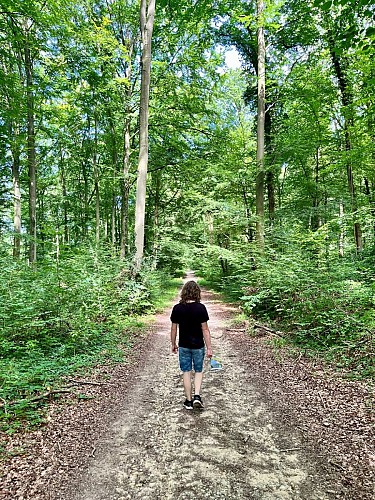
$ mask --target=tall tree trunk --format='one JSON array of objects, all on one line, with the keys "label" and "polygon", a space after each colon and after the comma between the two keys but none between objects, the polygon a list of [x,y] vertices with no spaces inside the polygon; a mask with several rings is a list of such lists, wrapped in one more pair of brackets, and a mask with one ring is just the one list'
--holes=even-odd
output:
[{"label": "tall tree trunk", "polygon": [[80,225],[82,230],[81,235],[84,238],[86,238],[88,233],[88,227],[89,205],[89,175],[87,169],[87,162],[86,157],[82,163],[82,171],[83,183],[84,187],[83,192],[82,209],[80,215]]},{"label": "tall tree trunk", "polygon": [[129,83],[129,84],[126,94],[125,119],[124,126],[124,141],[123,164],[123,172],[121,196],[122,196],[121,211],[121,228],[120,251],[120,258],[124,259],[128,252],[128,235],[129,213],[129,204],[130,182],[129,178],[131,149],[131,109],[132,87],[131,83],[132,75],[132,58],[134,46],[133,38],[129,37],[126,41],[123,39],[123,44],[128,47],[129,61],[126,68],[126,77]]},{"label": "tall tree trunk", "polygon": [[[267,190],[268,210],[269,220],[273,223],[275,216],[275,177],[274,173],[270,167],[265,174],[265,179]],[[271,154],[272,138],[271,134],[272,128],[272,116],[271,111],[269,106],[265,113],[265,150],[266,154]]]},{"label": "tall tree trunk", "polygon": [[120,256],[123,260],[128,252],[128,239],[129,197],[130,186],[129,183],[130,158],[131,148],[130,125],[130,112],[126,118],[124,132],[124,147],[123,168],[122,191],[121,216],[121,233],[120,252]]},{"label": "tall tree trunk", "polygon": [[258,244],[261,249],[264,247],[264,151],[265,129],[265,46],[263,21],[265,5],[264,0],[257,0],[258,37],[258,103],[257,126],[257,153],[256,157],[257,163],[256,190],[256,213],[257,217],[256,228],[256,235]]},{"label": "tall tree trunk", "polygon": [[96,228],[95,235],[96,243],[98,244],[100,240],[100,203],[99,182],[98,173],[96,170],[95,175],[95,214]]},{"label": "tall tree trunk", "polygon": [[33,65],[29,43],[28,34],[26,34],[25,41],[24,55],[25,59],[26,86],[27,102],[27,155],[29,186],[29,235],[30,239],[29,246],[29,262],[33,264],[36,260],[37,223],[36,225],[36,207],[37,195],[36,184],[37,180],[36,171],[35,129],[34,102],[33,79]]},{"label": "tall tree trunk", "polygon": [[20,257],[21,229],[21,204],[20,175],[20,151],[18,147],[12,148],[13,161],[12,166],[13,188],[14,203],[13,201],[14,208],[14,229],[13,252],[13,256],[16,260]]},{"label": "tall tree trunk", "polygon": [[146,186],[148,162],[148,127],[149,105],[150,72],[151,70],[151,43],[155,12],[155,0],[141,0],[140,13],[140,23],[142,39],[142,62],[141,85],[140,111],[139,122],[140,129],[138,173],[137,180],[136,203],[135,228],[135,244],[136,248],[135,263],[135,270],[139,271],[142,263],[144,247],[145,213],[146,191]]},{"label": "tall tree trunk", "polygon": [[340,201],[339,208],[339,223],[340,227],[339,242],[339,257],[344,257],[344,240],[345,236],[344,229],[344,207],[342,201]]},{"label": "tall tree trunk", "polygon": [[112,198],[111,217],[111,242],[114,247],[116,244],[116,196],[114,192],[113,191]]},{"label": "tall tree trunk", "polygon": [[[343,108],[344,126],[345,149],[347,153],[346,164],[346,170],[348,186],[351,199],[351,205],[352,213],[355,213],[357,209],[357,204],[354,179],[350,156],[350,152],[352,148],[350,134],[350,126],[352,122],[352,117],[350,107],[352,104],[352,98],[349,87],[345,70],[348,65],[348,61],[344,57],[342,58],[336,53],[335,46],[332,34],[328,34],[329,42],[330,54],[340,90]],[[354,222],[354,236],[357,254],[361,252],[363,248],[362,234],[361,227],[359,222]]]},{"label": "tall tree trunk", "polygon": [[100,203],[99,180],[98,164],[97,145],[97,137],[98,133],[97,118],[95,113],[94,122],[94,141],[93,164],[94,179],[95,197],[95,219],[96,223],[95,225],[96,229],[95,234],[96,243],[99,244],[100,238]]},{"label": "tall tree trunk", "polygon": [[68,216],[68,207],[67,196],[66,179],[64,161],[64,155],[62,150],[60,148],[60,169],[59,167],[60,175],[60,179],[62,192],[63,202],[63,224],[64,228],[63,235],[63,244],[68,244],[69,242]]}]

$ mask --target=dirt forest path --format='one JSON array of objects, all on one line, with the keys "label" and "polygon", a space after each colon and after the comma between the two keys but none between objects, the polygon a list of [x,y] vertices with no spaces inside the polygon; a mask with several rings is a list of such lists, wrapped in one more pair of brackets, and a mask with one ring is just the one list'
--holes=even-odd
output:
[{"label": "dirt forest path", "polygon": [[49,424],[43,429],[27,437],[28,443],[17,443],[26,450],[23,456],[14,458],[2,479],[0,498],[8,500],[180,500],[189,499],[237,500],[248,499],[271,500],[314,500],[337,499],[367,500],[373,497],[374,488],[373,449],[373,422],[368,411],[369,393],[361,385],[328,380],[318,367],[311,367],[300,359],[281,359],[260,339],[251,338],[231,322],[239,309],[223,303],[216,293],[204,291],[202,301],[207,306],[214,353],[220,357],[224,370],[212,373],[206,365],[201,394],[206,408],[202,411],[187,411],[182,406],[184,398],[177,356],[170,353],[170,308],[158,316],[135,364],[97,373],[97,380],[108,380],[108,385],[84,386],[94,395],[94,399],[63,406],[59,404],[50,410]]},{"label": "dirt forest path", "polygon": [[340,496],[329,486],[316,463],[306,457],[305,447],[297,433],[281,424],[264,401],[261,394],[249,381],[247,375],[253,367],[247,365],[224,334],[227,320],[234,312],[220,301],[215,294],[204,292],[202,299],[209,311],[213,350],[221,359],[224,369],[219,372],[210,371],[206,363],[202,395],[205,405],[204,411],[188,411],[181,406],[184,398],[177,356],[170,353],[169,332],[170,328],[169,311],[159,316],[155,328],[151,350],[147,353],[143,368],[128,391],[124,406],[120,409],[116,421],[96,446],[96,454],[89,468],[74,489],[71,500],[186,499],[261,499],[265,500],[288,499],[321,500]]},{"label": "dirt forest path", "polygon": [[153,345],[144,368],[129,391],[126,406],[119,411],[118,419],[99,445],[96,457],[73,498],[78,500],[167,499],[174,500],[181,499],[323,499],[328,497],[320,489],[318,479],[312,465],[307,462],[298,450],[302,449],[301,443],[292,432],[279,429],[256,389],[245,381],[246,368],[223,335],[223,315],[228,314],[228,309],[212,293],[203,295],[202,300],[209,310],[213,349],[223,362],[224,371],[212,372],[206,364],[202,395],[206,406],[204,411],[187,411],[181,406],[184,399],[177,357],[169,352],[169,336],[170,322],[167,314],[159,316]]}]

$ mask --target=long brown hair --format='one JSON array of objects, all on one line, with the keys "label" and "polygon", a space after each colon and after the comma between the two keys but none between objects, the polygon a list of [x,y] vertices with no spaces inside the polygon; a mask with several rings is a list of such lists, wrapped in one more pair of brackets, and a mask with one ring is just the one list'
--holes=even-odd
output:
[{"label": "long brown hair", "polygon": [[194,281],[190,281],[186,282],[182,289],[181,294],[181,298],[180,303],[185,303],[190,300],[193,301],[200,302],[201,298],[201,290],[198,284]]}]

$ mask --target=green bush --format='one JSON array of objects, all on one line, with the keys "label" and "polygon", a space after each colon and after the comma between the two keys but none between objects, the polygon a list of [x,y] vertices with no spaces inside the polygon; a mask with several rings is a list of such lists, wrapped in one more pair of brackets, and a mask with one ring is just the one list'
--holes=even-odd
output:
[{"label": "green bush", "polygon": [[[88,366],[106,358],[120,360],[131,345],[142,324],[137,316],[151,313],[163,304],[163,298],[176,294],[177,285],[166,272],[145,267],[135,279],[131,274],[132,263],[122,261],[105,248],[88,248],[64,253],[58,263],[46,260],[31,267],[3,256],[0,262],[0,316],[1,320],[0,341],[0,400],[7,401],[27,398],[53,384],[64,374],[71,373],[83,366]],[[23,414],[18,405],[6,413],[8,421]]]},{"label": "green bush", "polygon": [[[237,249],[229,251],[210,246],[200,251],[197,259],[200,274],[212,285],[224,293],[228,298],[238,300],[245,313],[270,324],[286,333],[290,341],[305,349],[318,351],[337,363],[365,376],[374,375],[374,351],[375,313],[374,309],[375,297],[375,283],[373,259],[370,255],[358,260],[350,257],[345,259],[331,258],[328,263],[319,247],[310,252],[302,245],[291,245],[282,252],[267,248],[263,256],[249,246],[247,255],[241,250]],[[227,259],[226,275],[220,263],[220,256]]]}]

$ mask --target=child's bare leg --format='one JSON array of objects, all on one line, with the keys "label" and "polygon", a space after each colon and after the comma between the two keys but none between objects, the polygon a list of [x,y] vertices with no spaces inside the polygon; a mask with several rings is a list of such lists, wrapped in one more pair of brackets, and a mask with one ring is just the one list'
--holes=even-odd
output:
[{"label": "child's bare leg", "polygon": [[195,372],[194,383],[195,391],[194,389],[194,394],[199,395],[200,393],[201,386],[203,377],[203,372]]},{"label": "child's bare leg", "polygon": [[183,372],[183,383],[186,397],[190,402],[192,399],[191,378],[191,371],[187,372]]}]

